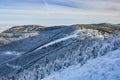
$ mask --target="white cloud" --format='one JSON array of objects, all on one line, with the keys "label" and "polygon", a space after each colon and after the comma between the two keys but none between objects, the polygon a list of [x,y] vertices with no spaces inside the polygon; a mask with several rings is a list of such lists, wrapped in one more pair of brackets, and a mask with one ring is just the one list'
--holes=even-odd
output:
[{"label": "white cloud", "polygon": [[[106,10],[110,10],[114,9],[115,10],[119,10],[120,12],[120,0],[68,0],[70,1],[64,0],[51,0],[55,2],[56,1],[58,3],[63,3],[68,4],[72,6],[76,6],[81,9],[89,8],[90,10],[90,8],[93,9],[99,9]],[[65,5],[64,4],[64,6],[65,6]]]},{"label": "white cloud", "polygon": [[[48,24],[52,25],[61,24],[70,24],[79,23],[83,23],[92,22],[90,23],[99,22],[116,22],[116,23],[120,21],[120,6],[118,1],[102,0],[69,0],[69,2],[65,0],[50,0],[53,1],[61,2],[67,4],[69,4],[68,3],[72,5],[73,4],[80,7],[77,8],[60,5],[53,4],[47,3],[47,0],[45,2],[45,4],[41,4],[40,7],[38,3],[37,6],[35,6],[31,5],[30,7],[34,6],[33,7],[35,8],[27,9],[0,9],[0,24],[32,24],[32,23],[39,24]],[[36,8],[37,7],[39,8]]]}]

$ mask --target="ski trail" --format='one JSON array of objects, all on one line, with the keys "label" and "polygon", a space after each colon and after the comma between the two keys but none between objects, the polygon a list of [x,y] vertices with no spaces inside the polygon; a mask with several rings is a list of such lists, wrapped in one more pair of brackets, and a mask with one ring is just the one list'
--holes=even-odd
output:
[{"label": "ski trail", "polygon": [[83,30],[78,30],[74,32],[72,32],[74,33],[69,36],[66,36],[66,37],[55,40],[48,43],[40,47],[35,50],[36,51],[43,48],[47,47],[56,43],[67,40],[73,38],[75,38],[79,36],[79,33],[83,32],[81,31]]}]

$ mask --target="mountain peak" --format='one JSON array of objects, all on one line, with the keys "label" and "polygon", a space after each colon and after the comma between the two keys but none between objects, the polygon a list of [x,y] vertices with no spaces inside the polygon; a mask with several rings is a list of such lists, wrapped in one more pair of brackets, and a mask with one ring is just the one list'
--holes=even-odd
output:
[{"label": "mountain peak", "polygon": [[15,26],[3,32],[4,33],[18,33],[29,32],[38,31],[42,29],[43,28],[45,28],[45,26],[37,25],[25,25],[21,26]]},{"label": "mountain peak", "polygon": [[93,24],[91,25],[103,26],[112,26],[116,24],[106,23],[99,23],[97,24]]}]

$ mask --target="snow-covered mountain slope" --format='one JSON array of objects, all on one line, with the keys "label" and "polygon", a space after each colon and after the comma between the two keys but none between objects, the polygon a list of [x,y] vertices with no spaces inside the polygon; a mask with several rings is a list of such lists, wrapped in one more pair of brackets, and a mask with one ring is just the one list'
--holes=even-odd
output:
[{"label": "snow-covered mountain slope", "polygon": [[[57,43],[62,43],[60,42],[65,41],[71,39],[76,38],[78,33],[82,31],[75,31],[74,33],[70,35],[63,38],[58,39],[54,41],[52,41],[42,46],[41,46],[29,53],[27,53],[19,57],[15,60],[13,60],[13,59],[8,61],[7,64],[17,65],[24,67],[22,68],[27,68],[31,66],[31,64],[33,64],[38,61],[40,60],[43,61],[40,59],[44,58],[44,57],[49,55],[49,53],[51,57],[52,56],[52,52],[55,52],[56,54],[57,50],[61,49],[59,50],[61,50],[65,48],[66,49],[68,49],[64,46],[69,46],[67,45],[72,44],[72,41],[74,40],[72,40],[68,42],[63,42],[66,44],[62,46],[63,45],[56,47],[58,46],[54,47],[56,44]],[[0,68],[1,69],[3,65],[3,68],[7,67],[6,68],[8,67],[9,69],[8,65],[6,65],[6,61],[4,65],[3,63],[2,66]],[[11,68],[10,68],[8,72],[6,73],[10,73],[9,72]],[[60,55],[55,54],[58,56]],[[5,73],[4,69],[3,72]],[[76,45],[76,43],[73,44]],[[53,59],[55,57],[54,55]],[[52,47],[53,45],[53,49]],[[72,45],[71,47],[73,47]],[[43,53],[44,51],[44,55]],[[16,69],[15,70],[16,72]]]},{"label": "snow-covered mountain slope", "polygon": [[[10,43],[5,45],[4,45],[0,47],[0,51],[7,51],[5,50],[12,51],[26,51],[24,52],[31,50],[31,47],[32,49],[35,45],[36,47],[36,44],[42,45],[52,40],[54,40],[64,36],[74,31],[76,29],[73,27],[59,27],[59,26],[55,28],[54,27],[42,28],[40,31],[38,27],[38,30],[36,29],[34,29],[38,31],[36,31],[26,32],[16,33],[14,34],[19,36],[18,37],[14,36],[9,38],[6,39],[13,42]],[[23,48],[20,46],[25,45]]]},{"label": "snow-covered mountain slope", "polygon": [[[0,63],[0,73],[1,79],[5,80],[9,80],[10,78],[17,80],[39,80],[44,78],[48,76],[48,75],[52,75],[57,71],[61,71],[65,69],[70,66],[79,64],[80,68],[88,63],[85,63],[90,61],[88,60],[96,59],[100,58],[105,55],[112,51],[118,50],[120,46],[119,47],[120,41],[119,29],[116,25],[106,24],[93,24],[89,25],[82,25],[62,26],[45,28],[45,29],[41,31],[37,30],[38,34],[34,36],[21,39],[21,40],[14,41],[10,43],[0,47],[1,54]],[[5,52],[9,53],[11,54],[6,54]],[[114,28],[112,27],[115,26]]]},{"label": "snow-covered mountain slope", "polygon": [[85,63],[85,65],[81,66],[81,64],[74,65],[67,68],[54,73],[47,77],[47,78],[41,80],[120,80],[120,47],[119,49],[109,52],[104,56],[93,59],[90,60]]},{"label": "snow-covered mountain slope", "polygon": [[[21,37],[21,40],[18,36],[18,38],[14,37],[10,38],[9,39],[14,41],[12,41],[11,43],[1,46],[0,45],[0,50],[1,54],[0,55],[2,59],[0,59],[0,63],[2,62],[10,59],[14,57],[13,55],[13,57],[10,55],[12,57],[7,57],[9,56],[5,54],[4,56],[4,53],[9,52],[23,53],[27,54],[26,53],[32,52],[35,48],[36,49],[41,46],[43,46],[43,45],[59,38],[61,38],[67,35],[68,35],[75,30],[75,27],[66,26],[66,27],[59,26],[57,27],[50,27],[46,28],[42,31],[36,32],[37,33],[36,35],[27,37],[28,38]],[[32,32],[27,32],[29,33],[20,33],[23,34],[29,34]],[[13,39],[16,39],[14,40]]]},{"label": "snow-covered mountain slope", "polygon": [[42,31],[45,27],[44,26],[36,25],[25,25],[23,26],[16,26],[11,28],[7,30],[2,32],[1,34],[0,32],[0,38],[2,38],[4,39],[0,41],[0,45],[7,44],[13,41],[15,41],[23,39],[28,37],[31,36],[31,37],[37,35],[38,32]]}]

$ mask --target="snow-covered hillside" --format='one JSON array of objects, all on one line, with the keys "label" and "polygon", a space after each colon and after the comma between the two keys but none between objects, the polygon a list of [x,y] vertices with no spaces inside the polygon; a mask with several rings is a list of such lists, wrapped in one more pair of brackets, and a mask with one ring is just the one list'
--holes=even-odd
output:
[{"label": "snow-covered hillside", "polygon": [[[119,62],[120,54],[120,37],[119,30],[117,26],[116,26],[114,30],[114,25],[100,24],[101,25],[94,24],[96,25],[77,25],[57,27],[53,27],[47,28],[40,32],[36,35],[31,38],[31,37],[17,41],[14,42],[0,47],[1,50],[6,51],[2,48],[5,48],[7,49],[6,52],[2,52],[0,57],[0,79],[5,80],[10,80],[8,79],[15,80],[42,80],[40,79],[47,80],[98,80],[118,80],[120,79],[119,72],[120,65],[118,64]],[[11,52],[19,53],[21,54],[17,55]],[[13,47],[12,51],[9,47]]]},{"label": "snow-covered hillside", "polygon": [[44,79],[41,80],[120,80],[120,47],[119,49],[109,52],[104,56],[95,58],[96,59],[92,59],[88,61],[82,66],[81,65],[81,64],[74,65],[67,68],[51,74],[51,75]]},{"label": "snow-covered hillside", "polygon": [[[120,36],[118,35],[119,36],[113,35],[115,36],[112,36],[107,39],[101,41],[97,40],[92,44],[90,46],[86,45],[79,45],[79,48],[76,50],[74,50],[70,53],[66,53],[66,54],[63,58],[59,58],[59,57],[53,62],[47,63],[46,68],[45,66],[37,65],[36,66],[32,71],[25,71],[22,73],[13,77],[17,79],[18,80],[42,80],[40,79],[47,80],[90,80],[118,80],[120,79],[119,72],[120,74],[119,68],[120,70],[120,64],[119,66],[120,60],[120,45],[119,47],[120,41]],[[84,51],[81,51],[82,50]]]}]

